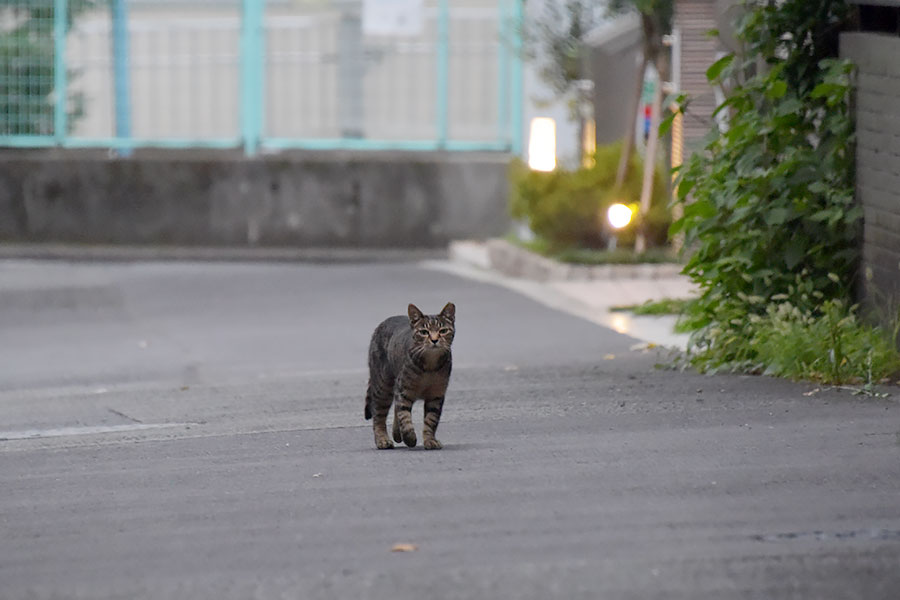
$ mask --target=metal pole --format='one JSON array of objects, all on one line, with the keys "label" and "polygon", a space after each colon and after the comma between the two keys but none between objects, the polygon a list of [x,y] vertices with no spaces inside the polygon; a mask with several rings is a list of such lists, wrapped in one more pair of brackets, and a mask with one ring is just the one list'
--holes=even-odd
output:
[{"label": "metal pole", "polygon": [[[112,0],[112,17],[114,86],[115,102],[115,132],[118,139],[130,140],[132,136],[131,125],[131,114],[128,19],[126,0]],[[119,147],[118,152],[120,156],[130,156],[132,152],[132,147],[124,145]]]},{"label": "metal pole", "polygon": [[449,0],[440,0],[438,11],[438,33],[436,53],[437,60],[436,85],[436,104],[437,142],[439,148],[445,148],[448,137],[448,126],[449,116],[448,112],[449,102],[449,31],[450,23]]},{"label": "metal pole", "polygon": [[54,0],[54,131],[54,136],[58,145],[63,145],[67,135],[67,77],[65,56],[66,51],[67,15],[67,0]]}]

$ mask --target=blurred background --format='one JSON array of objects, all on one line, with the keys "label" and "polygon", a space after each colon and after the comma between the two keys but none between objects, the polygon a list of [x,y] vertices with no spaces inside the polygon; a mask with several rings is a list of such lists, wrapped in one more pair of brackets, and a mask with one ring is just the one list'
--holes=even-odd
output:
[{"label": "blurred background", "polygon": [[[520,157],[535,171],[578,170],[598,146],[617,140],[630,129],[643,153],[660,78],[655,60],[643,60],[646,44],[634,7],[602,2],[525,2],[514,0],[11,0],[0,3],[0,147],[9,148],[0,201],[0,237],[12,241],[154,244],[441,246],[453,239],[491,237],[507,232],[518,181],[506,173],[510,159]],[[366,223],[392,223],[396,214],[410,215],[405,226],[368,231]],[[326,219],[317,220],[321,203],[339,208]],[[657,185],[658,204],[664,203],[667,185]],[[587,242],[606,244],[602,229]],[[228,182],[215,171],[240,172]],[[327,151],[364,152],[350,158]],[[626,205],[639,201],[634,185]],[[385,152],[413,153],[396,160]],[[671,35],[667,49],[681,39]],[[700,29],[714,23],[701,18]],[[400,198],[394,206],[384,196]]]},{"label": "blurred background", "polygon": [[4,3],[2,63],[6,110],[0,128],[3,145],[87,147],[244,147],[249,155],[261,148],[440,148],[514,150],[520,143],[517,119],[522,107],[521,62],[518,50],[522,5],[511,0],[413,1],[311,0],[16,0]]}]

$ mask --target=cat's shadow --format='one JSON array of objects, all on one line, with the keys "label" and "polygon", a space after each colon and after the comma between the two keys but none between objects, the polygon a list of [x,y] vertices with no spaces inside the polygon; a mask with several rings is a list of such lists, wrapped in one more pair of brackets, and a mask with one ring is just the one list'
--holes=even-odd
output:
[{"label": "cat's shadow", "polygon": [[495,444],[485,443],[445,443],[440,450],[427,450],[420,444],[412,448],[409,448],[401,444],[397,445],[391,450],[379,450],[373,447],[360,450],[358,452],[376,452],[389,455],[400,454],[407,452],[432,453],[436,455],[448,452],[452,453],[456,452],[475,451],[481,450],[496,449],[501,447]]}]

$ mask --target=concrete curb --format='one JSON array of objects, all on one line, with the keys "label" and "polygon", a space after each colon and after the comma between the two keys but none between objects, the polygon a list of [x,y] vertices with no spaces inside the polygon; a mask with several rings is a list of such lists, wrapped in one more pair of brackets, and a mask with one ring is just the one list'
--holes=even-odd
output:
[{"label": "concrete curb", "polygon": [[450,258],[472,264],[481,268],[494,270],[510,277],[523,278],[543,282],[555,281],[640,280],[668,279],[681,277],[682,265],[674,263],[656,263],[597,265],[592,266],[564,264],[531,252],[502,239],[492,239],[485,242],[460,241],[451,243],[449,249]]},{"label": "concrete curb", "polygon": [[357,262],[416,262],[424,260],[438,260],[447,258],[447,250],[443,248],[353,248],[332,247],[316,248],[260,247],[164,246],[49,244],[0,244],[0,260],[46,260],[114,262],[163,261],[250,262],[301,262],[324,263]]}]

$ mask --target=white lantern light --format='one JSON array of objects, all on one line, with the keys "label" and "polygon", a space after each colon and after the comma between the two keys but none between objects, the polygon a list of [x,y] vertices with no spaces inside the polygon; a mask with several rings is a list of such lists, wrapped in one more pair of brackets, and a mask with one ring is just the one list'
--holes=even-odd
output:
[{"label": "white lantern light", "polygon": [[556,168],[556,130],[554,118],[538,117],[531,120],[528,150],[528,163],[530,168],[537,171],[551,172]]}]

